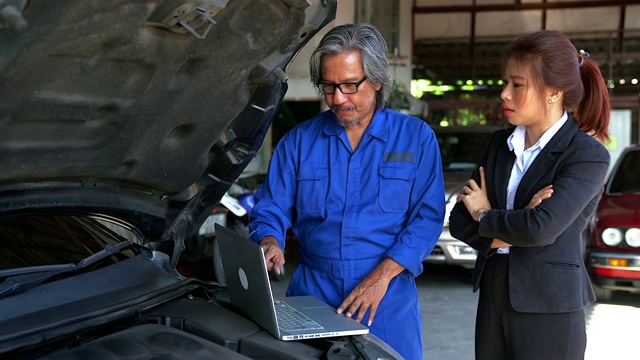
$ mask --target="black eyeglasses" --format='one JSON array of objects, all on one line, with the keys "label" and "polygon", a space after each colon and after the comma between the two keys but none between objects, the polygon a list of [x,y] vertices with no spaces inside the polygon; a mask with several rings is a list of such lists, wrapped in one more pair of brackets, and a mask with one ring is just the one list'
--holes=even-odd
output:
[{"label": "black eyeglasses", "polygon": [[359,87],[367,78],[365,75],[360,81],[356,82],[349,82],[337,84],[329,83],[320,83],[316,84],[318,91],[322,94],[334,94],[337,88],[344,94],[353,94],[357,93]]}]

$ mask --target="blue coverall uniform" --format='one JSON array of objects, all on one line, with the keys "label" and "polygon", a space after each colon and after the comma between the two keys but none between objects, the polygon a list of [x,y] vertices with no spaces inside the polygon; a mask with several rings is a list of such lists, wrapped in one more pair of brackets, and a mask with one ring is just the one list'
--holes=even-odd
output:
[{"label": "blue coverall uniform", "polygon": [[[258,242],[265,236],[275,236],[283,249],[287,229],[291,227],[300,245],[300,261],[287,290],[287,296],[312,294],[337,308],[355,287],[386,257],[392,258],[406,269],[392,280],[378,308],[370,331],[390,345],[407,359],[422,359],[422,326],[415,279],[423,270],[422,261],[432,250],[442,230],[445,208],[445,199],[441,160],[437,140],[431,128],[423,121],[385,108],[377,110],[355,151],[351,147],[344,128],[339,124],[331,111],[327,111],[297,126],[281,139],[272,157],[267,178],[255,195],[256,204],[251,213],[251,240]],[[366,313],[362,323],[368,321]]]}]

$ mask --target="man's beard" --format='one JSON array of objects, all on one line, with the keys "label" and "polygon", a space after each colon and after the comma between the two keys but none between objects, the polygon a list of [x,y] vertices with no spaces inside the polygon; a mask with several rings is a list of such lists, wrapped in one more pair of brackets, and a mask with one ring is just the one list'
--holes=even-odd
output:
[{"label": "man's beard", "polygon": [[[361,123],[363,121],[363,117],[358,117],[353,120],[343,120],[339,119],[336,115],[336,118],[339,124],[343,127],[347,127],[354,126]],[[339,106],[334,106],[330,109],[334,112],[334,114],[337,114],[340,110],[345,111],[355,111],[355,109],[353,108],[342,108]]]}]

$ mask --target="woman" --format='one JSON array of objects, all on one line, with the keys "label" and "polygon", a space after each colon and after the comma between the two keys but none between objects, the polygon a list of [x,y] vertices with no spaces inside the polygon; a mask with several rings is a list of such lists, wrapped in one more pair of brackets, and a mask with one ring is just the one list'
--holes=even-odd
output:
[{"label": "woman", "polygon": [[476,359],[583,359],[586,346],[584,306],[596,300],[583,261],[583,233],[600,197],[609,162],[609,153],[597,139],[607,140],[610,104],[606,85],[595,61],[591,60],[586,52],[577,50],[566,35],[556,31],[540,31],[519,36],[505,52],[502,64],[505,86],[501,94],[504,113],[512,127],[494,133],[477,169],[461,192],[450,217],[451,234],[479,251],[473,277],[474,291],[480,289],[476,321]]}]

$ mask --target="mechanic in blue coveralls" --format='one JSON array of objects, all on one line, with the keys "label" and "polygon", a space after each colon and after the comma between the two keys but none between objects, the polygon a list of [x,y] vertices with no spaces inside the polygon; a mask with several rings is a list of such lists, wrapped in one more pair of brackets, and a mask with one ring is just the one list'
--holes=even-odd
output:
[{"label": "mechanic in blue coveralls", "polygon": [[422,324],[415,278],[423,271],[422,261],[432,250],[442,230],[445,207],[445,198],[440,154],[436,137],[426,122],[386,108],[393,82],[388,66],[386,42],[376,28],[369,24],[337,26],[326,34],[310,58],[310,76],[330,109],[295,127],[282,138],[273,155],[266,180],[255,195],[256,204],[251,213],[251,239],[262,246],[269,269],[278,273],[285,261],[283,251],[287,229],[291,227],[300,245],[299,265],[292,277],[286,295],[315,295],[344,314],[368,325],[371,332],[386,342],[407,359],[422,359]]}]

